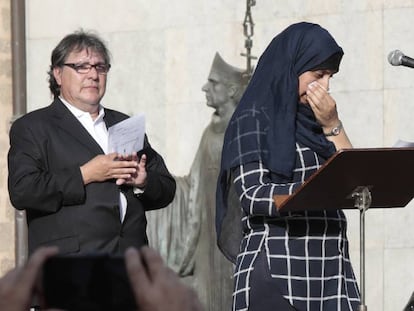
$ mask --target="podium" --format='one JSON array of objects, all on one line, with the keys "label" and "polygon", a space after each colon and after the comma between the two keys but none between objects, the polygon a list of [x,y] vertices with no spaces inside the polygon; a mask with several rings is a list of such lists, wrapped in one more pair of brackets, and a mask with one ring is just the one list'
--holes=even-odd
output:
[{"label": "podium", "polygon": [[414,148],[356,148],[339,150],[330,158],[292,195],[275,195],[274,200],[277,210],[285,212],[289,211],[314,210],[345,209],[358,209],[360,213],[360,283],[361,301],[358,311],[366,311],[365,298],[365,213],[368,208],[383,208],[404,207],[414,198]]}]

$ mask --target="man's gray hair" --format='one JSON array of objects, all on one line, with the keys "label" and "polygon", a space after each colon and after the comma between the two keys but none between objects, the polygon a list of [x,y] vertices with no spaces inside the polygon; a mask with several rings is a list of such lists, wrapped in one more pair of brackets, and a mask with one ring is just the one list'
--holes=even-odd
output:
[{"label": "man's gray hair", "polygon": [[98,35],[91,32],[86,32],[83,30],[79,30],[64,37],[53,50],[51,56],[51,64],[48,72],[49,78],[49,87],[51,92],[56,99],[60,94],[60,88],[53,74],[53,70],[54,68],[63,66],[68,56],[72,52],[80,52],[84,50],[91,51],[97,53],[103,57],[105,64],[110,64],[110,54],[103,40]]}]

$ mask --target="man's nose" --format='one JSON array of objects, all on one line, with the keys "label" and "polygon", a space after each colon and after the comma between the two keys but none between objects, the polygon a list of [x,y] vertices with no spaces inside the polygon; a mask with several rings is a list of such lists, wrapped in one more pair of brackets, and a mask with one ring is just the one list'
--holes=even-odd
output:
[{"label": "man's nose", "polygon": [[99,75],[97,71],[96,67],[91,67],[90,71],[88,72],[88,76],[94,79],[97,79]]},{"label": "man's nose", "polygon": [[208,82],[206,83],[202,86],[202,91],[207,92],[208,88]]}]

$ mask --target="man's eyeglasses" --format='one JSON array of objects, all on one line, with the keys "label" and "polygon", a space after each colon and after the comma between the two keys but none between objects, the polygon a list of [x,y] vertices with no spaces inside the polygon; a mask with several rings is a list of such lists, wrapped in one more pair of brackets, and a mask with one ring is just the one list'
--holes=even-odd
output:
[{"label": "man's eyeglasses", "polygon": [[71,63],[64,63],[63,65],[69,67],[73,69],[78,73],[83,74],[89,73],[92,68],[95,68],[98,74],[106,75],[108,72],[111,66],[110,64],[99,63],[95,64],[83,63],[79,64]]}]

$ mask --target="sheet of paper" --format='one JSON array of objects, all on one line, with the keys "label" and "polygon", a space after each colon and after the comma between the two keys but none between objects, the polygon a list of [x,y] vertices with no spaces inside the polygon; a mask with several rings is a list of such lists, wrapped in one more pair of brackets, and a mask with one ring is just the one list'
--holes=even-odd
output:
[{"label": "sheet of paper", "polygon": [[108,130],[109,137],[108,144],[108,148],[109,152],[116,152],[127,155],[135,153],[139,151],[143,148],[144,143],[145,129],[145,118],[144,114],[139,114],[133,116],[118,123],[112,126]]}]

